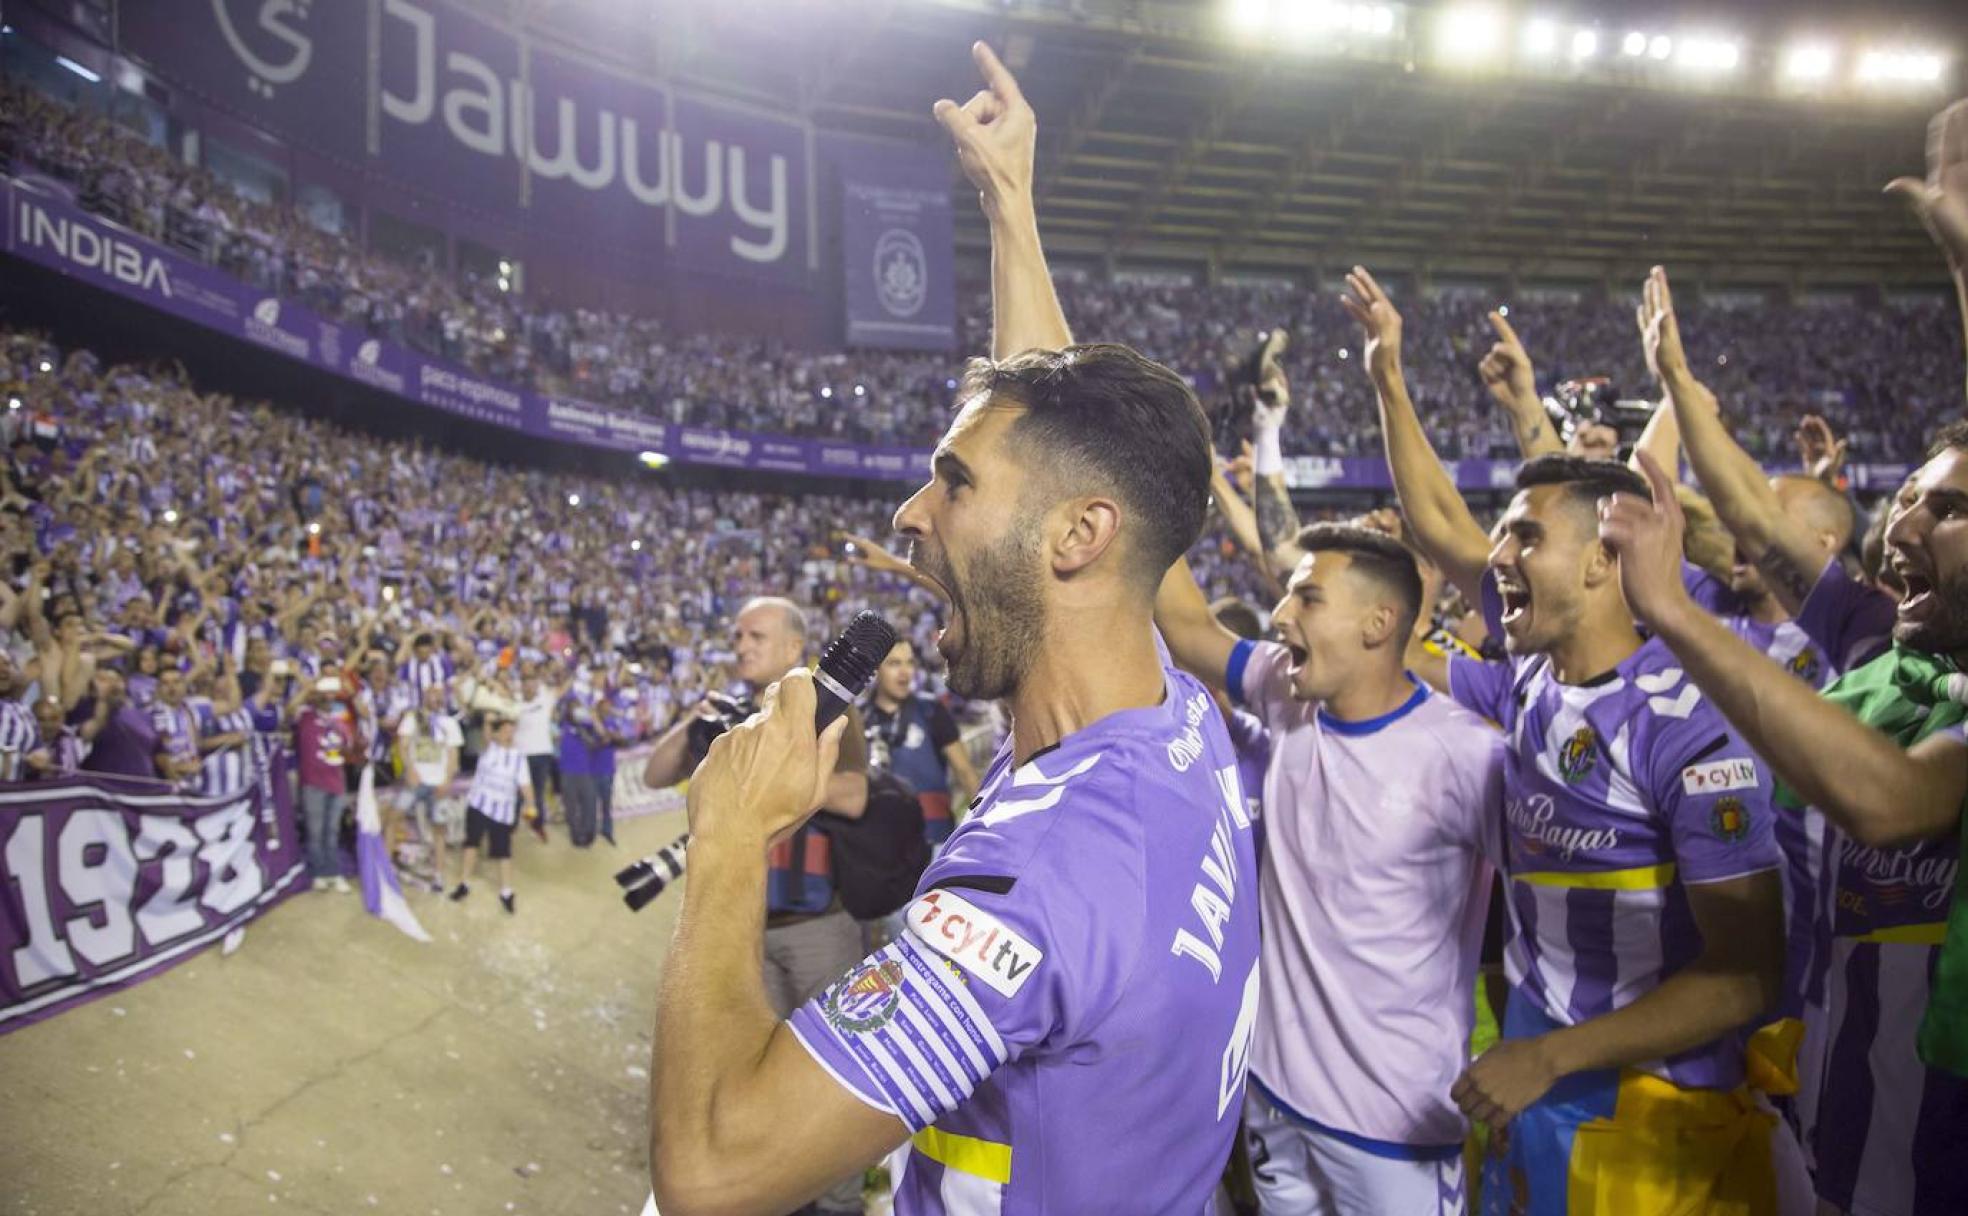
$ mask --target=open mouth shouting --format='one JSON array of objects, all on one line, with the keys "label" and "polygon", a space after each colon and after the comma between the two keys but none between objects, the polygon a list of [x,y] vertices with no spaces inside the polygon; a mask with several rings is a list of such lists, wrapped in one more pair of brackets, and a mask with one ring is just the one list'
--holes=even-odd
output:
[{"label": "open mouth shouting", "polygon": [[1898,617],[1901,621],[1912,622],[1924,620],[1932,616],[1939,607],[1939,601],[1931,571],[1904,554],[1895,554],[1891,559],[1891,567],[1906,589],[1898,607]]},{"label": "open mouth shouting", "polygon": [[1517,626],[1525,623],[1532,605],[1532,597],[1529,587],[1510,576],[1498,571],[1496,583],[1502,605],[1501,622],[1507,630],[1515,632]]}]

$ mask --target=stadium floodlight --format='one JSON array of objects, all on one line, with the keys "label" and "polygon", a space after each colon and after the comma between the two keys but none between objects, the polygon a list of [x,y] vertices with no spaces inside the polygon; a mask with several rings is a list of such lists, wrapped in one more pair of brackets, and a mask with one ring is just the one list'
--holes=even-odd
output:
[{"label": "stadium floodlight", "polygon": [[1937,53],[1903,50],[1876,50],[1867,52],[1859,59],[1857,78],[1863,83],[1881,85],[1910,84],[1930,84],[1938,82],[1945,72],[1946,60]]},{"label": "stadium floodlight", "polygon": [[632,552],[640,552],[642,548],[642,542],[639,538],[631,540],[630,547]]},{"label": "stadium floodlight", "polygon": [[854,397],[861,398],[866,396],[867,392],[865,385],[859,384],[854,385]]},{"label": "stadium floodlight", "polygon": [[1241,33],[1253,34],[1262,32],[1270,22],[1272,15],[1272,5],[1269,0],[1231,0],[1228,10],[1229,24]]},{"label": "stadium floodlight", "polygon": [[1480,61],[1494,56],[1500,48],[1503,40],[1504,21],[1497,10],[1483,4],[1468,4],[1451,8],[1442,12],[1437,29],[1437,52],[1444,58],[1466,61]]},{"label": "stadium floodlight", "polygon": [[832,400],[833,392],[831,386],[823,386],[820,390],[820,395],[822,399]]},{"label": "stadium floodlight", "polygon": [[53,366],[51,362],[44,359],[38,363],[39,371],[44,374],[49,373],[53,370]]},{"label": "stadium floodlight", "polygon": [[1804,82],[1817,82],[1829,79],[1835,67],[1836,53],[1830,45],[1818,43],[1805,43],[1791,46],[1785,54],[1783,61],[1783,74],[1789,80]]},{"label": "stadium floodlight", "polygon": [[1648,43],[1647,52],[1649,57],[1656,60],[1665,60],[1671,55],[1673,48],[1673,40],[1668,36],[1663,34],[1654,36]]},{"label": "stadium floodlight", "polygon": [[1547,56],[1555,52],[1558,44],[1558,31],[1554,22],[1540,18],[1528,23],[1525,30],[1524,46],[1527,53],[1540,56]]},{"label": "stadium floodlight", "polygon": [[1367,4],[1353,6],[1351,24],[1355,32],[1385,37],[1392,33],[1395,25],[1395,16],[1392,8],[1383,4]]},{"label": "stadium floodlight", "polygon": [[100,74],[85,66],[65,56],[57,55],[54,61],[60,66],[91,83],[100,83],[102,78]]},{"label": "stadium floodlight", "polygon": [[1638,31],[1630,31],[1623,38],[1621,48],[1623,54],[1630,57],[1638,57],[1644,55],[1648,44],[1647,36],[1643,33]]},{"label": "stadium floodlight", "polygon": [[22,407],[22,402],[19,397],[15,396],[8,399],[8,409],[11,411],[19,411]]},{"label": "stadium floodlight", "polygon": [[1595,30],[1581,29],[1574,33],[1571,44],[1571,56],[1576,62],[1592,58],[1598,53],[1598,36]]},{"label": "stadium floodlight", "polygon": [[1680,43],[1676,61],[1683,66],[1698,71],[1723,72],[1734,70],[1740,62],[1741,48],[1737,42],[1726,38],[1702,36],[1685,38]]},{"label": "stadium floodlight", "polygon": [[579,493],[570,493],[567,497],[567,502],[570,507],[579,507],[581,500]]}]

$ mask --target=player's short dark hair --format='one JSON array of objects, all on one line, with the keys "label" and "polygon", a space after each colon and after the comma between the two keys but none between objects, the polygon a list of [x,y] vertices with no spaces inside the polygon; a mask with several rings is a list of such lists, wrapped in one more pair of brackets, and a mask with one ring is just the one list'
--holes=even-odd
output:
[{"label": "player's short dark hair", "polygon": [[1308,553],[1335,551],[1347,554],[1354,570],[1378,582],[1396,596],[1400,610],[1399,637],[1405,638],[1413,629],[1423,608],[1423,589],[1418,567],[1412,552],[1398,540],[1382,532],[1352,524],[1320,523],[1303,527],[1296,538],[1298,547]]},{"label": "player's short dark hair", "polygon": [[1151,595],[1168,569],[1199,537],[1207,514],[1212,466],[1209,423],[1194,392],[1178,374],[1121,344],[1072,345],[1060,351],[1030,350],[1003,360],[972,359],[965,371],[958,399],[968,400],[982,393],[1025,408],[1009,434],[1061,487],[1112,494],[1122,507],[1126,563],[1142,591]]},{"label": "player's short dark hair", "polygon": [[1968,450],[1968,420],[1958,420],[1944,425],[1935,431],[1926,453],[1926,459],[1930,460],[1949,450]]},{"label": "player's short dark hair", "polygon": [[428,632],[420,632],[414,636],[412,643],[413,649],[417,647],[434,645],[435,641],[433,635]]},{"label": "player's short dark hair", "polygon": [[1255,641],[1263,635],[1263,625],[1256,610],[1236,596],[1225,596],[1211,603],[1210,610],[1217,623],[1241,639]]},{"label": "player's short dark hair", "polygon": [[1652,490],[1646,478],[1623,463],[1611,460],[1588,458],[1553,452],[1523,463],[1514,480],[1517,490],[1523,491],[1544,486],[1562,486],[1569,504],[1595,514],[1599,500],[1617,494],[1630,494],[1652,502]]}]

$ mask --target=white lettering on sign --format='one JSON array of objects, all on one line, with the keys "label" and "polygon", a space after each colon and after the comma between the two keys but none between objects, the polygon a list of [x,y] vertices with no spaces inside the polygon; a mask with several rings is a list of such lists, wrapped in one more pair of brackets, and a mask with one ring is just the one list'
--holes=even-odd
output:
[{"label": "white lettering on sign", "polygon": [[1012,997],[1018,992],[1044,957],[1043,952],[995,917],[952,892],[938,889],[930,891],[911,904],[906,915],[909,927],[928,946],[1005,997]]},{"label": "white lettering on sign", "polygon": [[1681,777],[1685,793],[1692,795],[1717,794],[1734,790],[1755,788],[1759,782],[1759,773],[1755,761],[1747,758],[1734,758],[1689,766],[1682,770]]}]

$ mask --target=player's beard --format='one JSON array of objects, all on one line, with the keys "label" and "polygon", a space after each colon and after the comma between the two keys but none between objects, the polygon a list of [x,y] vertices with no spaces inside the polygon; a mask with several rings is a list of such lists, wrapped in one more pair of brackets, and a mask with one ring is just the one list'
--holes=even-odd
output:
[{"label": "player's beard", "polygon": [[1036,657],[1043,635],[1046,612],[1040,585],[1042,574],[1038,556],[1039,516],[1026,513],[1014,521],[1004,536],[970,560],[961,578],[943,552],[925,547],[917,556],[918,565],[948,591],[960,631],[960,646],[951,657],[947,683],[952,691],[969,700],[994,700],[1016,693]]},{"label": "player's beard", "polygon": [[1926,619],[1896,622],[1892,633],[1896,642],[1927,653],[1948,657],[1959,656],[1968,651],[1968,572],[1957,571],[1942,577],[1937,570],[1931,592],[1937,607]]}]

